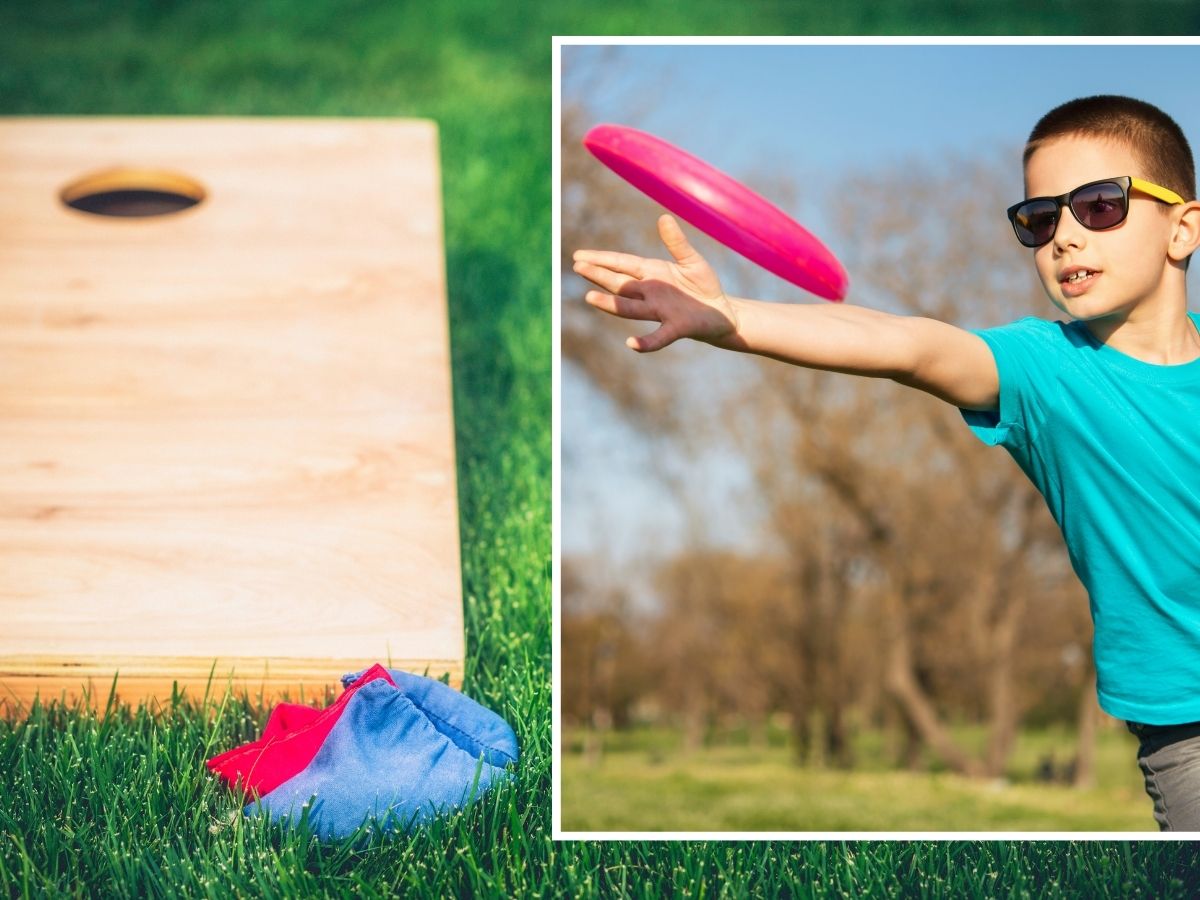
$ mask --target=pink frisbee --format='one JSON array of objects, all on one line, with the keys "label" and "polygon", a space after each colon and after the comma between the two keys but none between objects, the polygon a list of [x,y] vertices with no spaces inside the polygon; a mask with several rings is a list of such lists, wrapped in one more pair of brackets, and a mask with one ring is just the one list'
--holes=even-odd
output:
[{"label": "pink frisbee", "polygon": [[848,290],[848,276],[838,260],[818,239],[773,204],[708,163],[652,135],[624,126],[606,124],[593,127],[584,137],[584,146],[599,160],[633,186],[714,239],[776,275],[823,298],[840,302]]}]

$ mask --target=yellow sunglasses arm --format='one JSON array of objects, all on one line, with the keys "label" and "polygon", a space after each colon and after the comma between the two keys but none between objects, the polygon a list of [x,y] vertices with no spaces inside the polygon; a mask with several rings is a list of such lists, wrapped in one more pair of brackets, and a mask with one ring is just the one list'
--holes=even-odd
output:
[{"label": "yellow sunglasses arm", "polygon": [[1173,205],[1184,204],[1185,202],[1181,196],[1167,188],[1136,178],[1131,178],[1131,187],[1165,202]]}]

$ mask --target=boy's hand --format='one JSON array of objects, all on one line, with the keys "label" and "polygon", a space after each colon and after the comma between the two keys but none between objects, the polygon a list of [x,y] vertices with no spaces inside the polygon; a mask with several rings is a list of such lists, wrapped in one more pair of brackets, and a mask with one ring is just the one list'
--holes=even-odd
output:
[{"label": "boy's hand", "polygon": [[737,323],[733,306],[724,292],[714,271],[689,243],[675,219],[667,214],[658,219],[658,233],[674,261],[648,259],[625,253],[579,250],[574,253],[574,271],[604,290],[587,292],[585,299],[591,305],[605,312],[628,319],[660,322],[659,328],[644,336],[627,338],[626,345],[640,352],[656,351],[684,337],[719,345],[737,332]]},{"label": "boy's hand", "polygon": [[674,261],[654,260],[623,253],[577,250],[574,270],[603,289],[587,293],[586,302],[606,312],[629,319],[661,322],[659,329],[645,336],[628,338],[627,345],[641,352],[657,350],[685,336],[731,350],[754,353],[805,367],[883,378],[925,391],[962,409],[995,410],[998,406],[999,378],[994,356],[982,337],[930,318],[894,315],[849,304],[781,304],[726,297],[713,270],[689,244],[675,220],[665,214],[658,221],[659,232]]}]

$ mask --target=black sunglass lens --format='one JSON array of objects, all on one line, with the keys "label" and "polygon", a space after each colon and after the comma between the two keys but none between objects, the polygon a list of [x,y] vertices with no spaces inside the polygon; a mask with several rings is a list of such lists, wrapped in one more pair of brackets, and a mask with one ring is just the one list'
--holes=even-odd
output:
[{"label": "black sunglass lens", "polygon": [[1103,183],[1086,187],[1071,198],[1071,208],[1078,220],[1088,229],[1103,229],[1115,226],[1124,219],[1126,211],[1126,201],[1124,192],[1119,184],[1111,183]]},{"label": "black sunglass lens", "polygon": [[1050,240],[1054,233],[1058,215],[1058,207],[1050,200],[1035,200],[1022,205],[1015,212],[1013,222],[1019,240],[1026,246],[1039,246]]}]

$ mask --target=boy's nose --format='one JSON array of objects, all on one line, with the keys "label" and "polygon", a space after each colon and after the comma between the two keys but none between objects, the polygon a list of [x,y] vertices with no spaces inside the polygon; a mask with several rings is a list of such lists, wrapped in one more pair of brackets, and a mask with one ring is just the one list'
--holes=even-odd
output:
[{"label": "boy's nose", "polygon": [[1068,247],[1082,247],[1086,242],[1086,230],[1076,218],[1066,203],[1061,208],[1052,241],[1057,249],[1064,249]]}]

